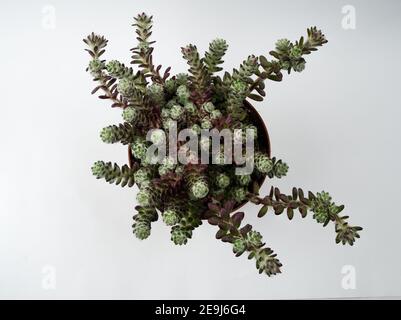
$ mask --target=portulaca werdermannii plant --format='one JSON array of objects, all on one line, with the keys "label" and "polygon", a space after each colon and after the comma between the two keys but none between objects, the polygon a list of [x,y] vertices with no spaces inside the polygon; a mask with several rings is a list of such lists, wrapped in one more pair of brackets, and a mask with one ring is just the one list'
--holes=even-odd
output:
[{"label": "portulaca werdermannii plant", "polygon": [[[282,72],[302,72],[305,68],[305,57],[327,42],[322,32],[315,27],[309,28],[306,36],[294,42],[284,39],[277,41],[275,50],[270,52],[272,59],[261,56],[250,55],[234,71],[221,74],[224,55],[228,47],[226,41],[219,39],[213,40],[202,57],[195,46],[191,44],[181,49],[183,57],[189,66],[188,72],[170,76],[170,68],[163,70],[153,62],[153,43],[151,39],[152,17],[143,13],[134,18],[138,44],[132,51],[132,63],[136,69],[115,60],[107,61],[101,59],[108,40],[92,33],[84,40],[91,58],[88,70],[98,84],[92,93],[101,92],[100,98],[110,101],[113,107],[122,109],[122,123],[102,128],[100,135],[103,142],[128,145],[130,153],[130,164],[121,166],[108,162],[96,161],[91,169],[96,178],[103,178],[108,182],[130,187],[135,185],[139,188],[133,230],[137,238],[144,239],[150,236],[152,223],[156,221],[160,214],[164,223],[171,228],[171,240],[178,245],[186,244],[195,229],[205,221],[218,228],[216,238],[231,244],[235,255],[239,256],[246,252],[250,259],[255,259],[258,271],[269,276],[280,272],[281,263],[271,249],[266,247],[261,235],[248,224],[243,225],[244,213],[234,211],[247,201],[261,206],[258,216],[263,217],[270,207],[277,216],[285,212],[290,221],[297,210],[304,218],[310,211],[315,221],[325,226],[331,222],[335,224],[336,242],[353,245],[362,228],[349,225],[346,216],[339,215],[345,206],[335,204],[328,193],[323,191],[319,193],[305,192],[295,187],[289,195],[284,194],[277,188],[272,186],[269,194],[261,196],[258,189],[265,179],[281,178],[287,174],[288,166],[283,161],[270,156],[270,148],[266,130],[256,119],[260,118],[247,100],[262,101],[265,96],[265,85],[268,80],[281,81],[283,76]],[[219,131],[226,129],[233,131],[234,143],[246,145],[248,141],[252,141],[252,155],[245,154],[245,159],[252,162],[252,171],[239,175],[237,169],[243,166],[235,156],[231,157],[221,142],[216,153],[209,138],[205,138],[202,132],[215,129]],[[171,143],[171,130],[188,129],[195,138],[200,151],[209,151],[211,162],[201,163],[199,154],[183,145],[183,141],[177,140]],[[155,160],[149,153],[151,146],[165,144],[167,153]],[[174,155],[184,153],[188,161],[183,163],[170,155],[173,149],[178,151]]]}]

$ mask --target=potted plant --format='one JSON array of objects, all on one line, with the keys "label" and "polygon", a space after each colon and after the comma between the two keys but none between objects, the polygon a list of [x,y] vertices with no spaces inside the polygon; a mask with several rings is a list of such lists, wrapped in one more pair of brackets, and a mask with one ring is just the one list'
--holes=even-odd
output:
[{"label": "potted plant", "polygon": [[[281,178],[287,174],[288,167],[286,163],[271,156],[269,138],[264,122],[248,100],[261,101],[265,98],[265,81],[282,81],[283,72],[302,72],[305,67],[305,57],[327,42],[322,32],[315,27],[308,28],[306,37],[294,42],[284,39],[277,41],[275,50],[270,52],[272,59],[250,55],[235,69],[230,73],[219,74],[228,43],[221,39],[213,40],[202,58],[195,46],[191,44],[180,49],[189,67],[188,73],[170,76],[170,67],[162,71],[162,66],[154,64],[152,55],[154,41],[150,40],[152,24],[152,17],[142,13],[135,18],[135,23],[138,45],[132,49],[132,63],[136,69],[115,60],[106,62],[102,58],[107,42],[105,38],[92,33],[84,40],[91,58],[87,69],[98,84],[92,92],[101,92],[100,98],[109,100],[114,108],[121,108],[123,120],[121,124],[109,126],[101,130],[100,136],[104,143],[121,143],[128,146],[128,164],[121,166],[110,162],[96,161],[91,170],[98,179],[103,178],[108,182],[123,186],[138,186],[136,213],[134,217],[133,231],[137,238],[146,239],[150,235],[151,225],[160,215],[164,223],[171,228],[171,240],[178,245],[186,244],[195,229],[205,221],[217,228],[216,238],[231,244],[236,257],[247,252],[249,259],[255,259],[258,271],[269,276],[279,273],[282,265],[270,248],[266,247],[261,235],[248,224],[243,225],[244,213],[235,211],[248,201],[261,207],[257,217],[263,217],[270,209],[277,215],[284,213],[291,220],[297,211],[305,218],[309,211],[316,221],[324,226],[334,222],[337,243],[352,245],[363,228],[347,224],[348,216],[339,215],[345,206],[335,204],[327,192],[313,193],[294,187],[289,195],[272,186],[268,195],[259,195],[259,188],[265,179]],[[212,144],[210,138],[205,138],[202,133],[214,129],[220,132],[225,129],[233,132],[233,142]],[[245,162],[240,163],[234,155],[226,154],[226,150],[236,146],[247,146],[249,141],[252,148],[250,155],[240,150],[240,156]],[[150,154],[149,150],[153,147],[165,146],[164,151],[169,151],[169,155]],[[173,130],[188,130],[186,139],[174,139]],[[195,144],[201,151],[195,152],[185,144],[195,136]],[[252,164],[252,171],[237,173],[239,167],[243,167]],[[201,161],[199,154],[203,150],[209,162]],[[186,162],[177,160],[182,155]]]}]

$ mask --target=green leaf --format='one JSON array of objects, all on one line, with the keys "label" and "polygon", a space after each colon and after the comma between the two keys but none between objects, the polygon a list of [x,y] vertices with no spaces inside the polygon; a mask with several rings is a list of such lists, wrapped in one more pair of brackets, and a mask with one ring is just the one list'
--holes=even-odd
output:
[{"label": "green leaf", "polygon": [[292,190],[292,198],[293,200],[297,200],[298,194],[297,188],[294,187]]},{"label": "green leaf", "polygon": [[270,64],[266,58],[265,56],[261,55],[259,58],[260,63],[263,68],[266,69],[270,66]]},{"label": "green leaf", "polygon": [[264,97],[266,96],[266,92],[262,89],[260,87],[256,87],[255,89],[258,93],[260,96]]},{"label": "green leaf", "polygon": [[235,227],[238,228],[240,225],[244,217],[244,212],[238,212],[234,214],[231,218],[232,221]]},{"label": "green leaf", "polygon": [[212,216],[214,217],[210,217],[208,220],[208,222],[212,225],[218,225],[221,221],[218,217]]},{"label": "green leaf", "polygon": [[280,55],[278,53],[274,51],[271,51],[268,53],[277,59],[280,59]]},{"label": "green leaf", "polygon": [[304,41],[304,37],[302,36],[299,41],[299,46],[302,47],[303,47]]},{"label": "green leaf", "polygon": [[224,236],[226,235],[226,231],[221,229],[216,233],[216,239],[220,239]]},{"label": "green leaf", "polygon": [[283,212],[285,208],[283,205],[277,204],[279,205],[276,205],[273,207],[276,215],[280,215],[282,212],[283,214]]},{"label": "green leaf", "polygon": [[249,224],[246,225],[240,229],[240,233],[242,236],[246,236],[246,234],[252,230],[252,226]]},{"label": "green leaf", "polygon": [[233,241],[233,237],[229,235],[226,235],[224,236],[220,239],[224,242],[231,242]]},{"label": "green leaf", "polygon": [[307,210],[306,207],[302,206],[299,207],[299,211],[301,214],[302,218],[305,218],[307,214]]},{"label": "green leaf", "polygon": [[293,209],[289,207],[287,209],[287,215],[290,221],[291,219],[292,221],[292,219],[294,215]]},{"label": "green leaf", "polygon": [[257,183],[259,182],[253,181],[252,186],[252,192],[256,195],[260,194],[259,193],[260,185]]},{"label": "green leaf", "polygon": [[339,207],[338,205],[336,212],[339,213],[342,211],[344,211],[342,210],[346,207],[344,205],[340,205]]},{"label": "green leaf", "polygon": [[253,100],[256,101],[263,101],[263,97],[262,97],[259,95],[250,93],[249,95],[248,93],[248,97]]},{"label": "green leaf", "polygon": [[268,211],[268,205],[264,205],[259,211],[257,216],[260,218],[264,216],[265,216],[265,215]]},{"label": "green leaf", "polygon": [[290,202],[289,201],[289,198],[285,195],[284,194],[280,194],[279,197],[279,199],[286,203]]}]

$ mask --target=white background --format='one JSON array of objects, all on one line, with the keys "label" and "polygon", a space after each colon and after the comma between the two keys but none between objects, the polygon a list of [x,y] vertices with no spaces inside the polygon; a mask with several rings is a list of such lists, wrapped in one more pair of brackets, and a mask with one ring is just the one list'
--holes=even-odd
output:
[{"label": "white background", "polygon": [[[400,150],[400,19],[401,2],[397,1],[351,1],[356,10],[356,30],[345,30],[342,26],[344,1],[48,1],[2,1],[0,5],[1,76],[0,237],[0,298],[118,298],[127,299],[150,298],[317,298],[401,296],[401,273]],[[197,229],[187,246],[176,248],[169,239],[169,229],[161,223],[154,224],[151,238],[141,242],[134,237],[131,228],[136,189],[123,189],[92,178],[90,166],[96,160],[126,163],[126,148],[118,145],[104,145],[99,138],[100,128],[121,121],[120,112],[90,94],[94,84],[85,70],[88,60],[82,39],[92,31],[105,35],[110,41],[104,58],[130,62],[130,49],[136,45],[132,17],[143,11],[154,15],[155,62],[170,65],[175,73],[186,71],[186,65],[181,56],[180,47],[194,42],[203,53],[212,38],[223,37],[230,45],[224,68],[231,71],[249,54],[267,54],[278,38],[298,39],[311,24],[322,28],[330,43],[310,56],[304,73],[287,75],[282,83],[268,83],[268,100],[255,105],[268,125],[274,155],[284,159],[290,166],[288,178],[273,182],[284,191],[296,186],[315,191],[328,190],[339,203],[344,203],[351,222],[365,227],[354,248],[335,245],[333,225],[323,228],[309,217],[303,220],[297,215],[291,223],[283,216],[268,215],[259,221],[256,217],[257,209],[251,205],[246,205],[246,220],[262,233],[269,246],[275,250],[283,264],[283,274],[270,278],[258,274],[253,262],[243,257],[235,258],[228,245],[214,239],[215,228],[206,224]],[[342,289],[342,268],[347,265],[355,267],[356,289]],[[48,5],[55,9],[55,29],[47,24]],[[54,276],[55,288],[46,286],[49,275]]]}]

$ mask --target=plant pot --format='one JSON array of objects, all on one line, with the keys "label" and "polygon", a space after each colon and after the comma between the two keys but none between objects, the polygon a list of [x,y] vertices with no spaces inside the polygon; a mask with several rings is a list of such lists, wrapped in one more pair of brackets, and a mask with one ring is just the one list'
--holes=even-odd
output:
[{"label": "plant pot", "polygon": [[[271,146],[268,132],[265,123],[260,115],[257,111],[248,101],[244,101],[244,105],[248,110],[249,115],[252,122],[258,129],[258,141],[260,150],[265,153],[271,158]],[[130,146],[128,146],[128,158],[129,166],[132,168],[134,162],[133,157]],[[256,181],[260,187],[262,185],[265,179],[265,176],[259,176]],[[240,204],[234,207],[233,212],[244,206],[248,201],[245,201]]]}]

